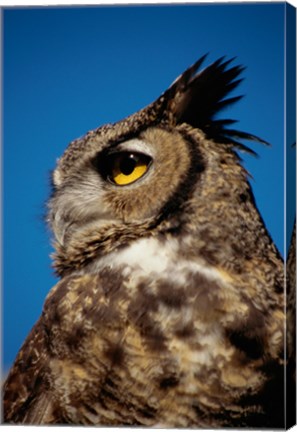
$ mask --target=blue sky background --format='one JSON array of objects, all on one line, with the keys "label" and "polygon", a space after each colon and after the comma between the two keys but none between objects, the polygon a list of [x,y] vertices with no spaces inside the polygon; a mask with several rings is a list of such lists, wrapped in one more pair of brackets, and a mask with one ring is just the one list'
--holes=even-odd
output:
[{"label": "blue sky background", "polygon": [[[46,8],[4,9],[3,105],[3,246],[3,354],[4,370],[8,369],[28,332],[40,314],[45,296],[56,281],[51,268],[50,253],[50,236],[44,224],[45,204],[50,192],[50,172],[70,141],[107,122],[115,122],[138,110],[158,97],[184,69],[205,53],[209,52],[208,64],[223,55],[237,58],[236,62],[248,66],[244,73],[245,80],[235,94],[246,94],[245,98],[228,110],[225,115],[239,120],[238,128],[260,136],[272,144],[272,148],[252,145],[261,158],[244,157],[245,165],[253,176],[252,185],[259,208],[270,232],[281,252],[284,253],[284,218],[283,214],[284,162],[284,3],[252,4],[241,4],[108,7]],[[292,225],[293,211],[290,206],[289,214]],[[290,162],[294,161],[294,153],[291,148]]]}]

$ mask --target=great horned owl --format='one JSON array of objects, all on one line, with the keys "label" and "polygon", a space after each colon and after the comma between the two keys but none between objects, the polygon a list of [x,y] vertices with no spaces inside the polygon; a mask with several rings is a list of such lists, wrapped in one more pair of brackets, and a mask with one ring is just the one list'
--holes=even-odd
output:
[{"label": "great horned owl", "polygon": [[53,174],[53,193],[48,205],[49,219],[55,238],[54,266],[61,280],[47,295],[42,314],[20,351],[4,386],[4,419],[5,423],[109,425],[141,425],[159,427],[284,427],[284,317],[283,262],[268,233],[257,209],[246,171],[242,166],[238,150],[253,152],[241,140],[261,140],[252,135],[229,128],[233,121],[214,119],[219,110],[237,101],[238,97],[227,98],[228,93],[238,85],[242,69],[221,58],[201,71],[202,57],[179,77],[156,101],[137,113],[117,123],[103,126],[70,143]]}]

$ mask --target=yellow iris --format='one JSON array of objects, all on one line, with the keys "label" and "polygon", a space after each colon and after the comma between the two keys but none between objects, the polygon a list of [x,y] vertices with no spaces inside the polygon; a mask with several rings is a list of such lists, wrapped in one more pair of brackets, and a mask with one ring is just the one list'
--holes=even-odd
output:
[{"label": "yellow iris", "polygon": [[151,160],[148,156],[137,153],[133,153],[123,152],[117,154],[113,156],[110,167],[110,172],[109,176],[110,180],[116,184],[121,186],[130,184],[141,178],[147,171]]}]

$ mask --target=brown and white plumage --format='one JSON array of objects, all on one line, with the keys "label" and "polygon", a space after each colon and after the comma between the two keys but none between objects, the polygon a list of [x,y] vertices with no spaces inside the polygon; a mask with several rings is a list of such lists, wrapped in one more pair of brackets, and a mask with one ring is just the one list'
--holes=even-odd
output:
[{"label": "brown and white plumage", "polygon": [[[284,316],[283,263],[258,212],[246,173],[235,150],[252,151],[242,143],[242,139],[262,141],[255,136],[228,128],[232,120],[215,120],[215,114],[239,98],[225,98],[237,86],[242,68],[220,59],[200,72],[203,57],[179,77],[159,99],[141,111],[115,124],[104,126],[71,143],[60,160],[53,176],[53,194],[49,203],[49,221],[55,236],[54,266],[61,279],[48,295],[40,318],[20,351],[4,387],[4,421],[8,423],[53,424],[139,425],[167,427],[284,427],[284,409],[280,402],[284,389]],[[132,168],[126,158],[131,154],[140,159],[135,166],[143,174],[127,184]]]}]

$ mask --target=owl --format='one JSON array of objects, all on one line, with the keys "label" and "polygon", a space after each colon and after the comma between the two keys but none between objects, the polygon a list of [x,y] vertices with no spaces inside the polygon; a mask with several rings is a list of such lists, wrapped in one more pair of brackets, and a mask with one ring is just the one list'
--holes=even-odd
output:
[{"label": "owl", "polygon": [[243,141],[264,141],[255,136],[232,128],[233,120],[216,118],[217,113],[241,98],[227,96],[240,83],[243,67],[231,65],[235,61],[221,58],[202,70],[203,56],[180,76],[157,100],[138,112],[114,124],[107,124],[70,143],[52,175],[52,195],[48,204],[48,220],[54,236],[54,268],[60,279],[48,294],[40,317],[21,348],[4,386],[4,422],[16,424],[62,424],[178,428],[267,427],[285,427],[284,394],[285,350],[283,261],[268,232],[257,208],[247,172],[241,164],[240,151],[254,153]]}]

